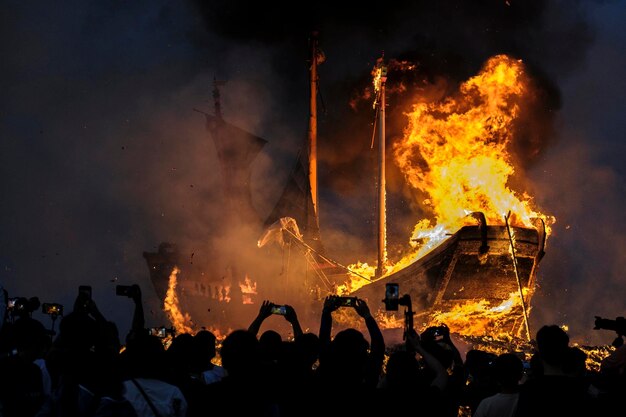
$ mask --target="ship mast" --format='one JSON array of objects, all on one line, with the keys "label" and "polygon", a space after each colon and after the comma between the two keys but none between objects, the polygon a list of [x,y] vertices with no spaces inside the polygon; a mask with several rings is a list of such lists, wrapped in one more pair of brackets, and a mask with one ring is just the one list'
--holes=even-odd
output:
[{"label": "ship mast", "polygon": [[387,68],[384,64],[384,56],[378,59],[375,74],[374,84],[377,95],[374,105],[377,109],[378,115],[379,159],[378,202],[378,241],[377,266],[375,276],[377,278],[381,277],[384,273],[384,268],[386,261],[386,194],[385,190],[386,186],[385,175],[385,149],[386,145],[385,130],[385,88]]},{"label": "ship mast", "polygon": [[308,146],[309,177],[311,196],[313,204],[314,214],[317,225],[319,228],[318,185],[317,160],[317,86],[318,80],[317,69],[319,56],[318,43],[318,34],[315,30],[311,35],[311,51],[310,74],[310,111],[308,131]]}]

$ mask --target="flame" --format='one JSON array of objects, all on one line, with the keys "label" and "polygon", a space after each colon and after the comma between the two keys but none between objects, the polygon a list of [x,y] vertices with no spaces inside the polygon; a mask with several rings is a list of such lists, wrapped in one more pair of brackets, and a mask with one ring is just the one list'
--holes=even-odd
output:
[{"label": "flame", "polygon": [[[525,227],[534,227],[533,218],[544,219],[548,236],[555,218],[541,213],[533,207],[532,198],[524,192],[520,193],[509,188],[508,181],[515,172],[508,149],[514,134],[514,125],[520,112],[520,104],[531,99],[534,94],[531,81],[522,62],[504,55],[498,55],[489,59],[478,74],[461,84],[457,93],[440,101],[422,101],[415,103],[407,114],[408,122],[403,139],[394,144],[393,158],[411,186],[425,194],[424,205],[432,211],[432,219],[420,219],[415,226],[409,241],[411,249],[393,265],[386,266],[385,275],[401,270],[426,254],[463,226],[476,223],[468,214],[479,211],[484,212],[488,224],[503,224],[505,215],[511,211],[510,223]],[[351,275],[351,282],[346,283],[341,289],[350,292],[364,285],[368,282]],[[360,268],[363,264],[357,263],[348,267],[368,277],[374,277],[374,267]],[[375,86],[380,83],[381,70],[377,65],[373,72]]]},{"label": "flame", "polygon": [[164,310],[167,314],[173,326],[176,330],[177,334],[188,333],[194,334],[191,322],[191,319],[188,313],[182,313],[179,306],[178,296],[176,292],[177,282],[177,277],[180,272],[179,268],[175,265],[169,277],[169,284],[164,303]]},{"label": "flame", "polygon": [[257,295],[257,283],[250,280],[247,274],[246,275],[243,283],[240,282],[239,285],[242,295],[243,304],[254,304],[252,295]]},{"label": "flame", "polygon": [[414,104],[411,112],[407,114],[408,123],[403,140],[394,145],[394,158],[410,185],[426,194],[428,198],[423,202],[432,210],[435,223],[425,220],[418,222],[414,229],[411,241],[418,250],[412,258],[417,259],[450,234],[467,224],[469,213],[479,211],[484,213],[489,224],[502,224],[504,216],[508,211],[512,212],[512,222],[525,227],[533,227],[533,218],[543,218],[547,225],[547,233],[555,218],[537,212],[532,205],[532,199],[525,193],[520,194],[510,189],[507,183],[515,171],[507,149],[513,138],[515,121],[520,111],[520,103],[531,98],[533,91],[522,61],[513,59],[503,54],[489,58],[479,74],[462,83],[457,94],[440,102],[422,102]]},{"label": "flame", "polygon": [[595,372],[599,372],[601,367],[602,361],[616,350],[614,347],[609,345],[601,346],[583,346],[575,344],[575,346],[582,350],[583,352],[587,354],[586,363],[586,367],[587,369]]},{"label": "flame", "polygon": [[337,286],[335,293],[340,296],[347,295],[372,282],[362,277],[373,277],[375,274],[375,267],[366,263],[358,262],[353,264],[348,267],[350,274],[350,279],[342,284]]},{"label": "flame", "polygon": [[398,316],[394,313],[390,313],[382,309],[378,309],[374,316],[378,325],[379,325],[380,329],[391,329],[404,328],[404,316]]},{"label": "flame", "polygon": [[231,286],[229,285],[220,285],[216,286],[217,290],[216,293],[217,293],[216,297],[220,302],[224,302],[229,303],[231,300],[230,294],[230,290]]},{"label": "flame", "polygon": [[[492,306],[490,302],[484,299],[476,300],[471,300],[454,306],[449,310],[444,312],[440,311],[434,312],[430,320],[429,326],[436,326],[441,324],[445,324],[449,327],[451,332],[464,336],[481,336],[488,335],[500,339],[509,337],[511,320],[513,315],[521,305],[521,300],[519,292],[512,292],[506,300],[501,301],[498,305]],[[524,295],[527,296],[527,289],[524,289]]]},{"label": "flame", "polygon": [[383,58],[379,58],[376,65],[372,71],[372,81],[374,88],[376,98],[373,103],[373,108],[377,107],[380,101],[380,96],[381,90],[386,80],[387,67],[384,64]]}]

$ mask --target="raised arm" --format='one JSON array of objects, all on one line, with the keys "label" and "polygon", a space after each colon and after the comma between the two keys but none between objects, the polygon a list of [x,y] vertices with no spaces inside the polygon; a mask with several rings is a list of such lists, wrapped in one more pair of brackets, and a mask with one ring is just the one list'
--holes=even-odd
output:
[{"label": "raised arm", "polygon": [[252,333],[257,336],[261,326],[264,320],[272,314],[271,311],[273,303],[268,300],[264,300],[260,308],[257,316],[249,326],[248,331]]},{"label": "raised arm", "polygon": [[411,328],[407,333],[407,342],[416,352],[420,354],[428,367],[436,373],[430,385],[438,388],[443,392],[447,384],[448,376],[446,370],[437,358],[430,353],[422,346],[419,335]]},{"label": "raised arm", "polygon": [[139,285],[135,284],[132,287],[130,299],[131,297],[135,305],[133,316],[131,331],[139,333],[143,331],[145,327],[145,319],[142,301],[142,294]]},{"label": "raised arm", "polygon": [[332,312],[338,308],[336,301],[338,296],[332,295],[325,297],[320,324],[319,338],[321,346],[325,348],[329,346],[331,342],[332,320]]},{"label": "raised arm", "polygon": [[371,355],[374,360],[382,363],[384,359],[385,345],[382,333],[371,313],[365,301],[361,299],[357,299],[354,309],[365,321],[371,340]]},{"label": "raised arm", "polygon": [[286,309],[285,319],[291,324],[293,329],[294,335],[294,339],[302,335],[303,333],[301,326],[298,320],[297,315],[294,308],[289,305],[285,305]]},{"label": "raised arm", "polygon": [[453,342],[450,336],[450,331],[447,325],[443,324],[439,327],[443,330],[443,335],[442,341],[448,345],[453,353],[453,363],[455,369],[463,369],[464,365],[463,360],[459,351]]}]

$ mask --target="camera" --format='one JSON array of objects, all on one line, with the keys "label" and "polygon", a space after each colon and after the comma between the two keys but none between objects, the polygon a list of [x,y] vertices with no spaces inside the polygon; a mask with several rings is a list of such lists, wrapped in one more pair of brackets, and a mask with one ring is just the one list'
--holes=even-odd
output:
[{"label": "camera", "polygon": [[119,296],[133,297],[134,296],[136,291],[134,287],[135,286],[121,285],[117,285],[116,288],[116,295]]},{"label": "camera", "polygon": [[602,318],[598,316],[595,316],[595,324],[594,329],[612,330],[618,333],[618,335],[626,335],[626,318],[622,317],[618,317],[614,320]]},{"label": "camera", "polygon": [[271,314],[286,315],[287,310],[285,305],[273,305],[271,309]]},{"label": "camera", "polygon": [[387,311],[397,311],[399,304],[399,284],[395,283],[387,283],[385,287],[385,300],[384,298],[385,307]]},{"label": "camera", "polygon": [[173,337],[175,335],[175,331],[173,328],[169,328],[169,329],[164,326],[160,326],[162,327],[152,327],[147,329],[147,333],[151,336],[155,336],[161,338],[166,338],[168,335]]},{"label": "camera", "polygon": [[340,307],[353,307],[356,305],[357,297],[337,297],[337,305]]},{"label": "camera", "polygon": [[433,333],[435,340],[438,340],[444,337],[445,333],[445,330],[440,326],[438,326],[434,328]]},{"label": "camera", "polygon": [[430,341],[437,342],[442,340],[449,331],[446,326],[431,326],[426,329],[422,334],[422,339],[425,341]]},{"label": "camera", "polygon": [[16,301],[20,298],[14,297],[12,298],[8,298],[7,303],[7,309],[8,311],[12,311],[15,309]]},{"label": "camera", "polygon": [[7,307],[7,311],[13,315],[18,316],[24,314],[29,314],[33,312],[38,309],[41,304],[38,297],[32,297],[28,299],[24,297],[14,297],[8,299]]},{"label": "camera", "polygon": [[45,314],[53,316],[62,316],[63,314],[63,305],[55,303],[43,303],[42,308],[42,313]]}]

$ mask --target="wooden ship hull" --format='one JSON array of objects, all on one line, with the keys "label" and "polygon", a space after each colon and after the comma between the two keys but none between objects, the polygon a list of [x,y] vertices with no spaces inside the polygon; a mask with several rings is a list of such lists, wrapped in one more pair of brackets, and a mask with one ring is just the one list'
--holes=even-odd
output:
[{"label": "wooden ship hull", "polygon": [[[426,324],[436,313],[453,311],[465,304],[482,300],[492,306],[498,306],[510,299],[512,294],[518,294],[523,290],[525,308],[529,309],[534,290],[538,265],[544,254],[545,240],[545,231],[542,223],[538,229],[514,227],[509,228],[515,239],[510,239],[506,226],[465,226],[429,253],[403,269],[382,278],[354,292],[353,295],[377,302],[385,295],[385,283],[399,283],[400,294],[409,294],[413,302],[413,308]],[[517,335],[524,332],[524,313],[521,303],[517,302],[505,316],[493,315],[498,322],[491,323],[491,327]],[[512,251],[512,242],[514,249],[515,257]]]}]

